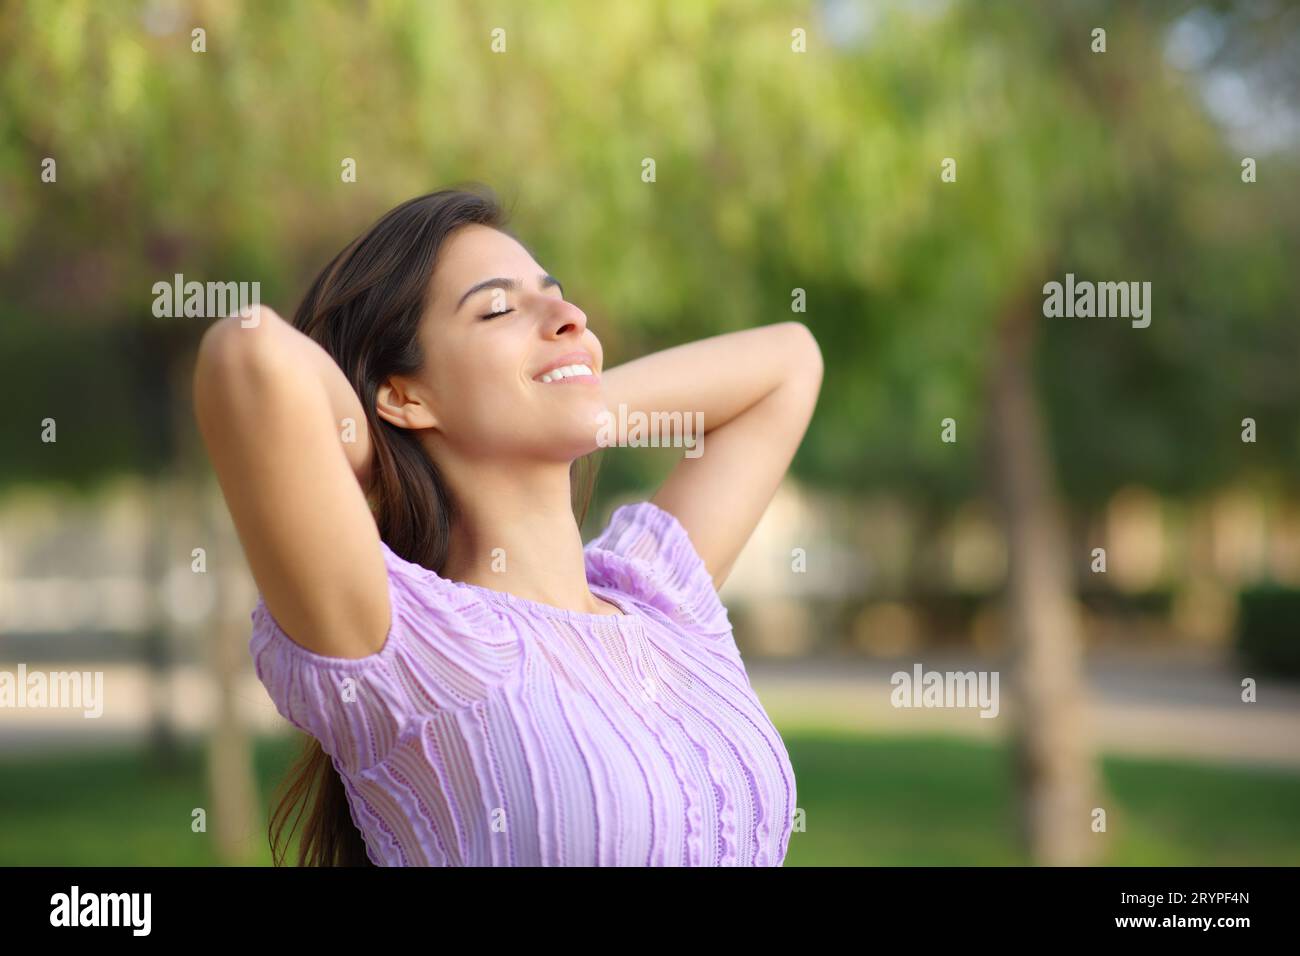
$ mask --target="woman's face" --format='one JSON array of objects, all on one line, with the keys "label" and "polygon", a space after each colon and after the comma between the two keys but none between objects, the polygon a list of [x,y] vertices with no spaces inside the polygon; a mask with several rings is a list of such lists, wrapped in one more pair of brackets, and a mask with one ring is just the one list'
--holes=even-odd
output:
[{"label": "woman's face", "polygon": [[[464,457],[568,462],[595,450],[600,417],[606,408],[602,384],[603,350],[580,308],[564,300],[561,288],[516,240],[488,226],[471,225],[458,228],[443,245],[432,282],[430,305],[419,330],[425,363],[416,383],[434,417],[439,440]],[[556,367],[586,366],[586,370],[569,368],[564,378],[549,373]]]}]

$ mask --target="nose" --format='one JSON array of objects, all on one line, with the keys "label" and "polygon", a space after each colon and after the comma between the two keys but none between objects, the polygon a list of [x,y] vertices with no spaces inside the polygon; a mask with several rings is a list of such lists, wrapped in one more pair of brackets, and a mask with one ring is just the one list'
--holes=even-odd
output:
[{"label": "nose", "polygon": [[548,336],[557,338],[566,335],[581,335],[587,328],[587,318],[584,312],[573,303],[560,299],[548,298],[549,304],[545,314],[544,326]]}]

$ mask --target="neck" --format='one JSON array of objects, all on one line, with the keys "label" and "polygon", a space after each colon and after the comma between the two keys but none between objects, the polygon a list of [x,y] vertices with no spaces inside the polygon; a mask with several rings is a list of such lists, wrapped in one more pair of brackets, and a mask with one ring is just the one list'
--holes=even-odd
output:
[{"label": "neck", "polygon": [[562,462],[462,462],[448,464],[444,455],[440,466],[457,507],[443,577],[508,593],[524,599],[586,613],[605,613],[612,609],[592,594],[588,585],[581,533],[571,505],[570,464]]}]

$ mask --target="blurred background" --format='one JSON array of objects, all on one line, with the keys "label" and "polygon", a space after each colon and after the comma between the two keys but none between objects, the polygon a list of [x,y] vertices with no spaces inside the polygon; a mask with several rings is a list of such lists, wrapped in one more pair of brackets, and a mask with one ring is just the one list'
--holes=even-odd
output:
[{"label": "blurred background", "polygon": [[[261,299],[286,316],[325,261],[391,205],[470,179],[490,185],[513,211],[513,227],[587,314],[611,365],[691,339],[795,318],[820,340],[827,372],[818,411],[789,476],[722,591],[755,689],[790,748],[801,810],[786,865],[1300,864],[1300,286],[1300,10],[1295,3],[664,0],[658,3],[367,0],[270,3],[11,0],[0,11],[0,671],[102,673],[103,713],[10,704],[0,709],[0,864],[268,864],[266,813],[300,741],[255,679],[247,646],[255,589],[194,425],[189,393],[195,346],[211,318],[155,317],[154,282],[260,282]],[[1152,283],[1149,327],[1121,318],[1044,318],[1043,285],[1077,279]],[[1000,674],[1001,708],[993,720],[968,707],[894,707],[892,676],[923,670]],[[619,502],[648,497],[680,449],[607,449],[583,533],[593,537]]]}]

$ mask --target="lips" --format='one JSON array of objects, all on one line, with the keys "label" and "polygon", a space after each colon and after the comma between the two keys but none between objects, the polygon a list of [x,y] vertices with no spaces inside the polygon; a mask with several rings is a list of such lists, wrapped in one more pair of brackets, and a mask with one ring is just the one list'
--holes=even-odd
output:
[{"label": "lips", "polygon": [[555,379],[556,382],[573,381],[593,381],[598,377],[596,373],[596,364],[590,353],[579,351],[559,356],[546,364],[534,374],[533,381],[541,383],[544,376],[570,366],[585,366],[591,370],[591,374],[571,375]]}]

